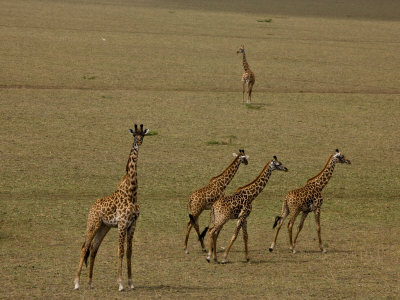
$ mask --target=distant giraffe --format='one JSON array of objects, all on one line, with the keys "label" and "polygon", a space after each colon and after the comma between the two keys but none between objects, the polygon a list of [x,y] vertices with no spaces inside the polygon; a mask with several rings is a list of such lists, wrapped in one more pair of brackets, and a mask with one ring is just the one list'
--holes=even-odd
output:
[{"label": "distant giraffe", "polygon": [[275,155],[272,160],[268,161],[266,165],[255,180],[245,186],[238,189],[233,195],[227,196],[222,196],[216,200],[211,209],[211,219],[212,225],[209,231],[209,250],[207,260],[209,263],[212,255],[215,262],[217,261],[216,248],[216,244],[219,233],[226,222],[231,219],[238,219],[236,227],[230,243],[224,252],[222,263],[226,263],[227,257],[231,247],[236,239],[240,229],[242,229],[245,248],[245,257],[247,261],[249,260],[247,243],[248,239],[247,228],[247,219],[252,210],[252,201],[259,195],[266,185],[273,171],[276,170],[288,172],[288,169],[282,165],[282,163],[278,161]]},{"label": "distant giraffe", "polygon": [[[322,245],[320,225],[320,213],[323,200],[321,193],[323,189],[327,184],[333,173],[336,163],[341,163],[350,164],[351,162],[345,158],[345,156],[336,149],[336,153],[330,156],[324,168],[315,176],[309,179],[304,187],[290,191],[285,197],[282,206],[281,215],[276,217],[273,229],[277,226],[274,240],[271,245],[268,251],[272,252],[275,246],[279,231],[285,219],[289,216],[288,230],[289,236],[290,250],[294,253],[296,253],[295,244],[304,222],[309,212],[314,211],[320,250],[326,252]],[[301,211],[302,213],[301,219],[298,226],[296,235],[292,243],[292,228],[296,218]]]},{"label": "distant giraffe", "polygon": [[245,52],[244,45],[240,45],[242,46],[237,50],[237,54],[241,53],[243,56],[243,64],[244,72],[242,76],[242,101],[244,104],[244,97],[245,89],[248,95],[247,99],[247,103],[251,103],[251,99],[252,89],[255,82],[255,77],[254,73],[250,70],[249,64],[247,62]]},{"label": "distant giraffe", "polygon": [[187,229],[184,247],[185,252],[188,253],[187,245],[190,232],[193,226],[194,226],[199,238],[203,252],[205,249],[203,239],[203,235],[200,234],[198,220],[201,213],[205,210],[209,210],[216,199],[221,195],[222,195],[227,186],[231,181],[236,173],[241,163],[248,164],[248,156],[246,156],[244,150],[240,149],[238,155],[234,153],[235,158],[231,164],[219,175],[210,180],[209,184],[191,194],[187,206],[189,213],[189,221],[187,225]]},{"label": "distant giraffe", "polygon": [[79,265],[75,281],[75,289],[79,289],[79,280],[83,262],[87,265],[87,260],[89,257],[89,285],[92,289],[92,281],[94,262],[99,247],[103,239],[111,227],[117,227],[119,236],[118,253],[118,277],[119,291],[123,291],[122,278],[122,262],[124,254],[124,249],[125,237],[127,241],[127,250],[126,254],[127,258],[128,284],[131,289],[135,289],[132,282],[131,262],[132,250],[132,241],[136,225],[137,218],[139,217],[139,206],[137,203],[137,192],[138,188],[137,175],[137,163],[139,146],[142,144],[144,136],[148,133],[148,129],[143,130],[143,125],[140,125],[140,130],[135,123],[135,130],[130,129],[134,139],[133,144],[126,167],[126,173],[115,192],[109,196],[96,200],[90,210],[88,217],[85,241],[82,246]]}]

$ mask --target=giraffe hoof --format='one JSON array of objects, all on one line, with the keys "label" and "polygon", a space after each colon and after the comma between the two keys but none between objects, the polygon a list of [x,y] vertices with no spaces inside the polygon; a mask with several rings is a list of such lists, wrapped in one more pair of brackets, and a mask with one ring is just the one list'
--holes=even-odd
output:
[{"label": "giraffe hoof", "polygon": [[271,246],[269,249],[269,252],[273,252],[273,248]]},{"label": "giraffe hoof", "polygon": [[226,264],[227,263],[227,259],[226,261],[225,259],[221,261],[221,264]]},{"label": "giraffe hoof", "polygon": [[210,263],[210,258],[208,257],[206,257],[207,262]]},{"label": "giraffe hoof", "polygon": [[322,253],[327,253],[327,250],[325,249],[321,249]]},{"label": "giraffe hoof", "polygon": [[185,250],[185,254],[189,254],[189,251],[187,250]]},{"label": "giraffe hoof", "polygon": [[296,250],[294,249],[292,249],[292,253],[295,254],[296,252]]}]

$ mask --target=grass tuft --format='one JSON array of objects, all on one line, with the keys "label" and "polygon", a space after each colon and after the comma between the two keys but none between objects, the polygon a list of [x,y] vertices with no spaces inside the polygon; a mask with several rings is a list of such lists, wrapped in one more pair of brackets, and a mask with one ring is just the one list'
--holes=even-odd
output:
[{"label": "grass tuft", "polygon": [[262,108],[262,105],[249,104],[245,104],[247,109],[250,109],[257,110]]},{"label": "grass tuft", "polygon": [[272,22],[272,19],[258,19],[257,22],[263,22],[268,23]]},{"label": "grass tuft", "polygon": [[158,135],[158,132],[153,130],[150,130],[147,134],[147,136],[153,136]]}]

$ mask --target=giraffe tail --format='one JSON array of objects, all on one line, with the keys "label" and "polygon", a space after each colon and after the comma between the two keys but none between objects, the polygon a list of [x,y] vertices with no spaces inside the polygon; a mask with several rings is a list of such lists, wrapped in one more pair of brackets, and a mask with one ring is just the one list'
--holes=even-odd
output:
[{"label": "giraffe tail", "polygon": [[189,214],[189,218],[191,223],[193,224],[191,225],[194,225],[196,221],[195,220],[195,219],[192,214]]},{"label": "giraffe tail", "polygon": [[[90,248],[89,246],[85,254],[84,259],[85,265],[87,268],[88,263],[88,259],[90,254]],[[84,247],[85,243],[82,245],[82,249]]]},{"label": "giraffe tail", "polygon": [[280,219],[282,219],[282,217],[278,216],[276,216],[273,226],[274,229],[277,225]]},{"label": "giraffe tail", "polygon": [[201,233],[199,237],[199,240],[203,240],[209,228],[210,227],[205,227],[205,228]]}]

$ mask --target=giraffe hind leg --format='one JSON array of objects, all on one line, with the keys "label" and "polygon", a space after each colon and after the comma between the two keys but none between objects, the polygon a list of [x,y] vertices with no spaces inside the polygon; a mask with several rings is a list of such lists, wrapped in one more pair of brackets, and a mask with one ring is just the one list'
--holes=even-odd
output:
[{"label": "giraffe hind leg", "polygon": [[93,271],[95,259],[99,248],[105,236],[111,228],[107,226],[106,225],[102,224],[91,243],[90,248],[89,246],[90,251],[87,252],[90,253],[89,266],[89,284],[90,288],[93,288],[92,281],[93,275]]},{"label": "giraffe hind leg", "polygon": [[81,249],[80,261],[79,264],[75,279],[75,290],[79,290],[79,281],[82,268],[86,256],[89,255],[89,248],[98,230],[100,229],[101,223],[100,219],[99,218],[95,220],[88,220],[88,223],[86,233],[85,241],[82,246]]},{"label": "giraffe hind leg", "polygon": [[286,218],[289,214],[289,210],[288,209],[286,200],[284,200],[284,202],[282,206],[282,209],[281,216],[277,216],[275,219],[275,221],[273,227],[274,229],[276,226],[276,231],[274,239],[269,249],[270,252],[272,252],[276,244],[277,239],[280,229]]}]

